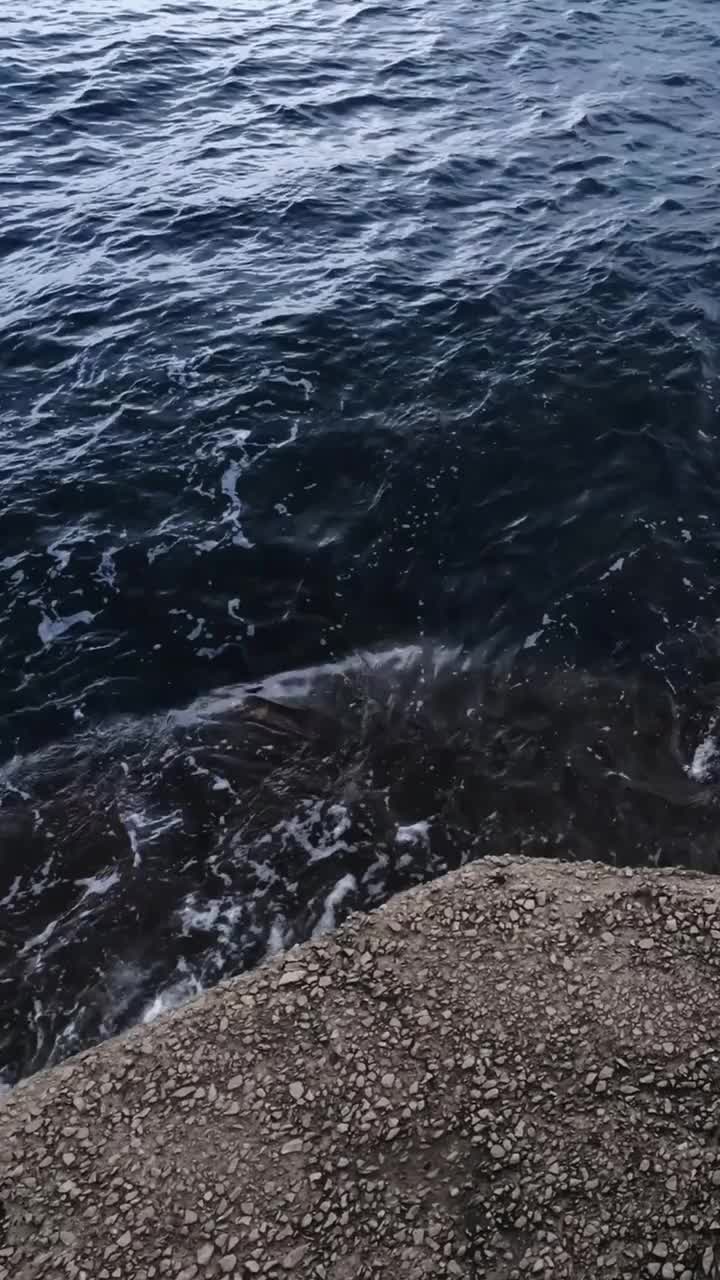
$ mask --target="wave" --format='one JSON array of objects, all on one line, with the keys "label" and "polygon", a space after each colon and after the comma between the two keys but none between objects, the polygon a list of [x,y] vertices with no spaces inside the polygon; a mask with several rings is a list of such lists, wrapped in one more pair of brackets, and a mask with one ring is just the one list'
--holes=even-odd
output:
[{"label": "wave", "polygon": [[512,851],[567,858],[600,858],[615,864],[670,863],[716,870],[720,750],[716,681],[680,696],[664,683],[585,671],[545,670],[526,649],[508,671],[489,668],[475,656],[442,647],[410,645],[218,690],[174,712],[110,722],[5,765],[0,776],[0,1064],[8,1082],[156,1013],[359,910],[370,909],[395,892],[487,854]]}]

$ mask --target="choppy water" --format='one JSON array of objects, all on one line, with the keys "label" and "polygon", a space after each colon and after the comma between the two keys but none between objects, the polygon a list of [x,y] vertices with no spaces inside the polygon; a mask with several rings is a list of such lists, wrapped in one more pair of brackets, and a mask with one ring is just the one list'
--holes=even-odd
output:
[{"label": "choppy water", "polygon": [[716,740],[720,555],[719,345],[720,13],[714,0],[601,0],[573,7],[555,0],[425,0],[398,4],[284,1],[147,4],[145,0],[18,0],[3,17],[0,47],[0,749],[0,1060],[8,1079],[41,1066],[416,880],[499,847],[717,867]]}]

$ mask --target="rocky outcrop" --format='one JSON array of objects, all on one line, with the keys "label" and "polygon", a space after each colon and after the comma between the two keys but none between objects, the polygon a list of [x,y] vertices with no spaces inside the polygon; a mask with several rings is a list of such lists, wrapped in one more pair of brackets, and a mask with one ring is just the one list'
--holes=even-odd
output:
[{"label": "rocky outcrop", "polygon": [[291,1276],[335,1280],[362,1278],[657,1277],[674,1280],[717,1275],[720,1262],[720,885],[712,878],[673,872],[615,872],[603,866],[492,859],[394,899],[387,906],[211,992],[181,1010],[21,1085],[0,1109],[0,1280],[211,1280]]}]

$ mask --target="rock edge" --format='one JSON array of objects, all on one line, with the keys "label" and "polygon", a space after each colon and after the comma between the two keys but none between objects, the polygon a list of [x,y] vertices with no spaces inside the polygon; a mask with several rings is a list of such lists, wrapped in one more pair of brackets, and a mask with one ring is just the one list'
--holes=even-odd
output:
[{"label": "rock edge", "polygon": [[21,1084],[0,1109],[0,1280],[246,1280],[247,1276],[346,1278],[464,1277],[497,1280],[534,1276],[687,1279],[720,1275],[720,881],[679,870],[619,872],[600,865],[492,858],[413,891],[246,976],[222,985],[180,1010]]}]

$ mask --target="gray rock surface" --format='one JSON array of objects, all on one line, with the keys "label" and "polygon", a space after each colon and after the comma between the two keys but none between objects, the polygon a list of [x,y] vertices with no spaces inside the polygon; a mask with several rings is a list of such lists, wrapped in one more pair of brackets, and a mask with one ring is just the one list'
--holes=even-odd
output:
[{"label": "gray rock surface", "polygon": [[392,900],[387,906],[210,993],[156,1023],[91,1051],[18,1087],[0,1109],[0,1280],[219,1280],[223,1277],[407,1278],[642,1277],[681,1280],[720,1275],[720,881],[685,872],[626,872],[542,861],[486,861]]}]

